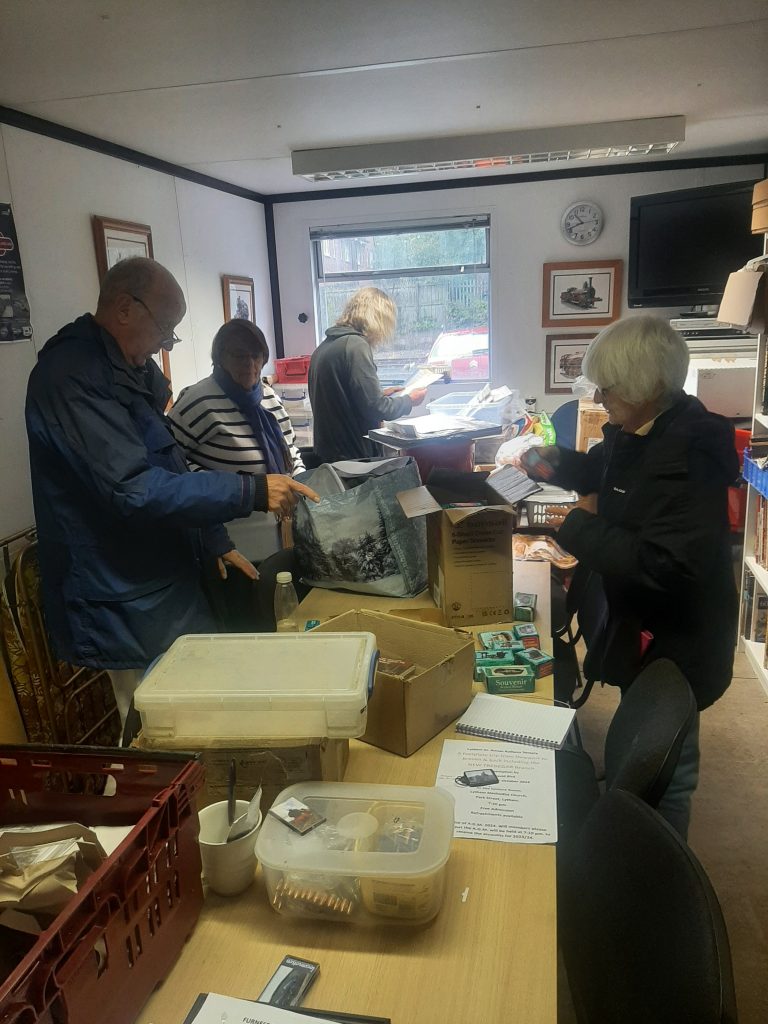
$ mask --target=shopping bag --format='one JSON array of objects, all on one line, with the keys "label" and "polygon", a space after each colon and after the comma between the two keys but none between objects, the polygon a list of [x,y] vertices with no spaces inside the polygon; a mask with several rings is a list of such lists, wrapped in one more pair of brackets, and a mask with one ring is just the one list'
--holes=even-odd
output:
[{"label": "shopping bag", "polygon": [[297,506],[294,527],[294,548],[299,568],[305,582],[313,586],[394,597],[412,597],[427,586],[426,526],[423,518],[407,519],[395,497],[397,493],[420,485],[421,481],[415,461],[407,456],[383,460],[338,462],[324,465],[297,478],[310,485],[321,497],[319,504],[302,499]]}]

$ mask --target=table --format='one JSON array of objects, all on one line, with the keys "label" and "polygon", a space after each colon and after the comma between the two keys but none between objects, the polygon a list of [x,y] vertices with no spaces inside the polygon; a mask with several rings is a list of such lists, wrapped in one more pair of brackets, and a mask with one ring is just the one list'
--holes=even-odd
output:
[{"label": "table", "polygon": [[[254,999],[284,955],[293,954],[320,962],[320,973],[304,1006],[390,1017],[394,1024],[445,1024],[449,1022],[556,1024],[556,924],[554,847],[454,839],[447,871],[445,902],[435,921],[422,928],[389,926],[376,929],[279,917],[268,905],[259,870],[255,885],[244,895],[227,899],[209,893],[196,928],[171,974],[146,1005],[136,1024],[174,1024],[181,1021],[199,992],[208,991]],[[456,735],[453,725],[406,759],[353,739],[345,781],[433,786],[443,739]],[[299,607],[304,617],[323,619],[356,606],[390,611],[394,606],[434,607],[428,595],[402,601],[314,590]],[[549,565],[545,563],[515,563],[516,589],[538,593],[538,623],[544,641],[549,641]]]}]

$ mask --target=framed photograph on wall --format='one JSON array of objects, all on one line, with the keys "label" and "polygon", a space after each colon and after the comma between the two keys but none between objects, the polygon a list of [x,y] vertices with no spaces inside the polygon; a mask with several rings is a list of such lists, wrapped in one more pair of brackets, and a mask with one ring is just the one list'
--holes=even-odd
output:
[{"label": "framed photograph on wall", "polygon": [[546,336],[545,394],[572,394],[571,384],[582,374],[581,364],[591,339],[595,337],[595,333],[578,335],[568,334]]},{"label": "framed photograph on wall", "polygon": [[545,263],[543,269],[542,314],[542,326],[584,327],[606,325],[619,318],[621,305],[623,261],[618,260]]},{"label": "framed photograph on wall", "polygon": [[101,282],[109,269],[122,259],[137,256],[153,258],[151,226],[94,215],[91,217],[99,280]]},{"label": "framed photograph on wall", "polygon": [[245,319],[255,323],[254,280],[248,277],[222,275],[222,286],[224,306],[225,322],[234,319]]},{"label": "framed photograph on wall", "polygon": [[[121,260],[136,256],[154,258],[151,227],[148,225],[95,215],[91,218],[99,282],[101,282],[108,270]],[[171,380],[170,357],[168,351],[162,350],[152,358],[161,369],[170,383]]]}]

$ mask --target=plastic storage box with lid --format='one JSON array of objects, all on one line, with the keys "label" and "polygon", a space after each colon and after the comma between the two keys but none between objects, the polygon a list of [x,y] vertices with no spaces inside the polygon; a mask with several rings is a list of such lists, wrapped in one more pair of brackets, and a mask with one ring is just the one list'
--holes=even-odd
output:
[{"label": "plastic storage box with lid", "polygon": [[[437,414],[455,416],[459,414],[475,396],[479,392],[460,392],[445,394],[428,403],[427,407],[429,414]],[[502,426],[503,418],[503,412],[508,402],[503,401],[493,404],[479,407],[474,410],[470,418],[494,425]]]},{"label": "plastic storage box with lid", "polygon": [[367,924],[421,924],[433,918],[441,907],[454,820],[452,796],[437,788],[375,785],[356,783],[305,783],[292,786],[280,793],[273,807],[293,797],[326,819],[302,836],[270,813],[265,817],[256,847],[271,904],[280,914]]},{"label": "plastic storage box with lid", "polygon": [[344,738],[360,736],[366,729],[367,697],[372,686],[376,660],[376,640],[372,633],[358,633],[234,634],[190,635],[179,637],[150,670],[135,692],[135,705],[141,716],[143,733],[150,739],[188,739],[193,743],[205,738],[213,740],[241,737],[317,737]]}]

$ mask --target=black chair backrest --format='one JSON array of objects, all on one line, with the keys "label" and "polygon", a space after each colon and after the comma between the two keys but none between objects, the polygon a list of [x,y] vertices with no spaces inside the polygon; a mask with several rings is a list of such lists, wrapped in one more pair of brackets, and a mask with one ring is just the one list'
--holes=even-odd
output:
[{"label": "black chair backrest", "polygon": [[679,759],[681,747],[694,719],[696,702],[688,682],[677,666],[668,659],[658,659],[643,669],[623,696],[607,732],[605,746],[605,773],[607,789],[617,787],[636,794],[652,806],[656,807],[668,786]]},{"label": "black chair backrest", "polygon": [[601,798],[588,817],[568,861],[563,864],[559,890],[559,937],[579,1024],[734,1024],[737,1019],[731,959],[726,928],[718,900],[701,865],[674,829],[640,798],[616,788]]}]

